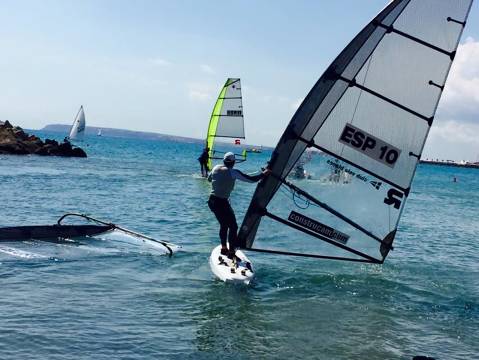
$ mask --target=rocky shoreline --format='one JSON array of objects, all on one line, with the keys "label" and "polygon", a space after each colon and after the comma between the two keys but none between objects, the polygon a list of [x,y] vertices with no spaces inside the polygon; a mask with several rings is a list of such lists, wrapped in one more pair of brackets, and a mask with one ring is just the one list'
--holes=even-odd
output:
[{"label": "rocky shoreline", "polygon": [[33,154],[37,155],[46,156],[80,157],[86,158],[87,156],[84,150],[76,146],[72,146],[70,142],[66,141],[62,143],[58,143],[56,140],[47,139],[43,141],[35,135],[30,135],[24,132],[22,128],[18,126],[12,126],[8,120],[4,122],[0,121],[0,154],[23,155]]}]

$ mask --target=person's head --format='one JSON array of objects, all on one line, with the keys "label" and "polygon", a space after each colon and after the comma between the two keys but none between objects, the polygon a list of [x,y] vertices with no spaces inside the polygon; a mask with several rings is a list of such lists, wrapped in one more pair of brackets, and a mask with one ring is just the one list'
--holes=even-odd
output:
[{"label": "person's head", "polygon": [[223,158],[224,165],[229,168],[231,168],[234,166],[235,162],[235,157],[234,153],[230,152],[226,152]]}]

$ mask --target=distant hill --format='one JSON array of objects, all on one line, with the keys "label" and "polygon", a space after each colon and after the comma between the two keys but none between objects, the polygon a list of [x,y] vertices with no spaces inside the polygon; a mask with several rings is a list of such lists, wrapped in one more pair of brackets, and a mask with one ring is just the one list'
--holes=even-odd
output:
[{"label": "distant hill", "polygon": [[[98,131],[101,129],[102,136],[111,137],[127,138],[131,138],[151,140],[171,140],[184,142],[197,143],[203,143],[204,140],[186,137],[176,136],[157,133],[151,132],[135,131],[122,129],[87,126],[85,132],[88,135],[97,135]],[[50,124],[41,129],[41,131],[58,132],[65,134],[68,134],[70,130],[71,125],[55,124]]]},{"label": "distant hill", "polygon": [[[101,129],[101,135],[107,137],[130,138],[152,140],[164,140],[177,141],[191,143],[204,143],[204,139],[193,138],[149,132],[127,130],[123,129],[87,126],[85,130],[87,135],[97,135],[99,130]],[[39,130],[41,131],[56,132],[65,134],[65,137],[69,132],[72,125],[54,124],[50,124]],[[260,147],[256,145],[241,144],[242,146],[247,148],[252,147]],[[262,148],[272,150],[272,148],[263,146]]]}]

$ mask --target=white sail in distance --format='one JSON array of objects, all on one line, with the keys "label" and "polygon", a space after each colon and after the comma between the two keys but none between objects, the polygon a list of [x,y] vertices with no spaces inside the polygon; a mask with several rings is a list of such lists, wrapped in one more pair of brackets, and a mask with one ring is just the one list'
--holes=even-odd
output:
[{"label": "white sail in distance", "polygon": [[69,139],[74,140],[80,140],[83,138],[86,125],[85,116],[83,108],[83,106],[81,106],[73,123],[70,131],[69,138]]},{"label": "white sail in distance", "polygon": [[[277,249],[261,249],[263,251],[330,259],[382,263],[392,248],[400,217],[411,188],[411,183],[429,131],[472,4],[472,0],[394,0],[387,5],[348,45],[325,71],[296,112],[275,148],[269,164],[273,174],[258,185],[240,229],[239,239],[243,247],[252,248],[255,238],[274,241]],[[308,147],[320,150],[323,155],[314,158],[310,166],[315,162],[318,175],[332,172],[348,174],[348,182],[297,181],[293,183],[287,176]],[[278,235],[271,239],[272,222],[283,224],[280,236],[296,241],[285,244],[278,240]]]}]

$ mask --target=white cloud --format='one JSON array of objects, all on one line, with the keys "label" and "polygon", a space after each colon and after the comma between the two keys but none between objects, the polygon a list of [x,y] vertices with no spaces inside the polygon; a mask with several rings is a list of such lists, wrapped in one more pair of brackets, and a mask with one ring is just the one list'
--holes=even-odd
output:
[{"label": "white cloud", "polygon": [[200,68],[204,73],[211,74],[215,74],[215,73],[214,69],[210,66],[206,64],[202,64],[201,66],[200,64]]},{"label": "white cloud", "polygon": [[435,122],[431,128],[423,154],[423,158],[433,158],[459,160],[477,161],[479,156],[479,137],[476,135],[479,134],[479,123],[469,123],[453,120],[446,120],[448,121]]},{"label": "white cloud", "polygon": [[188,84],[187,85],[188,91],[188,95],[190,99],[198,101],[208,101],[212,99],[213,97],[214,90],[212,86],[208,84],[202,83],[190,83]]},{"label": "white cloud", "polygon": [[446,83],[445,90],[438,109],[438,118],[444,117],[448,118],[453,117],[462,121],[477,121],[479,118],[479,41],[475,41],[472,37],[468,37],[465,42],[458,47],[457,54],[455,59],[448,79]]},{"label": "white cloud", "polygon": [[284,107],[284,104],[289,102],[291,100],[290,99],[284,96],[278,95],[270,95],[266,94],[261,97],[260,100],[264,102],[264,103],[278,105],[283,105]]},{"label": "white cloud", "polygon": [[150,63],[151,63],[158,66],[168,66],[172,64],[168,61],[164,59],[159,57],[154,57],[156,58],[151,58],[149,59]]},{"label": "white cloud", "polygon": [[[430,137],[457,144],[462,143],[466,143],[479,146],[479,128],[479,123],[477,124],[465,123],[452,120],[448,120],[448,121],[436,123],[433,125],[430,131]],[[479,147],[478,148],[479,153]]]}]

